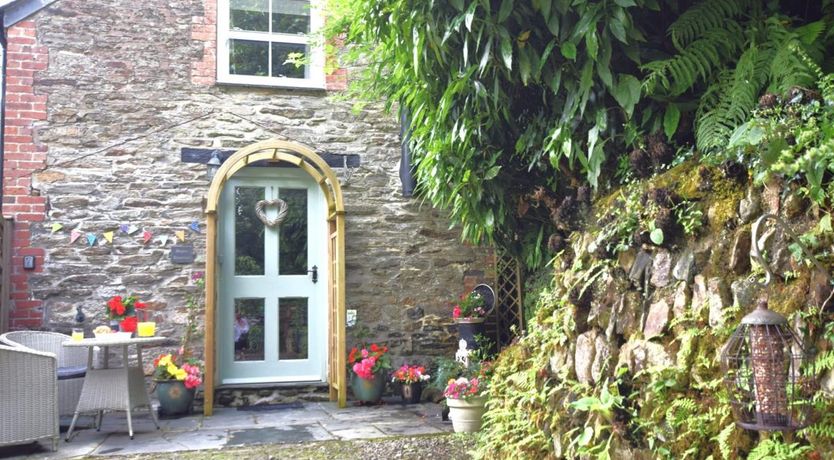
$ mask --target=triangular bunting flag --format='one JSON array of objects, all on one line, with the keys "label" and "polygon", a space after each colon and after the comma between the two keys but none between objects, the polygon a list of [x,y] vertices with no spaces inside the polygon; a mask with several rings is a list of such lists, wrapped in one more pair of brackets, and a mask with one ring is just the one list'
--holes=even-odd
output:
[{"label": "triangular bunting flag", "polygon": [[96,243],[97,237],[96,235],[92,233],[88,233],[86,236],[87,241],[89,246],[91,247]]},{"label": "triangular bunting flag", "polygon": [[181,242],[183,242],[185,239],[185,231],[180,230],[175,232],[176,236],[179,240]]},{"label": "triangular bunting flag", "polygon": [[126,235],[129,231],[129,228],[127,224],[120,224],[119,227],[119,231],[122,233],[126,233]]},{"label": "triangular bunting flag", "polygon": [[158,237],[158,241],[160,242],[162,246],[165,246],[167,244],[169,237],[168,235],[162,235]]},{"label": "triangular bunting flag", "polygon": [[196,233],[200,233],[200,227],[198,222],[196,220],[189,225],[189,229],[194,232]]},{"label": "triangular bunting flag", "polygon": [[150,242],[153,236],[152,232],[145,230],[143,233],[143,240],[144,244],[146,244]]},{"label": "triangular bunting flag", "polygon": [[109,231],[103,233],[104,238],[108,241],[107,242],[112,244],[114,233],[113,231]]},{"label": "triangular bunting flag", "polygon": [[70,235],[70,244],[71,244],[75,243],[82,234],[83,233],[73,230]]},{"label": "triangular bunting flag", "polygon": [[59,223],[53,223],[51,227],[51,232],[54,233],[62,229],[63,227],[63,225]]},{"label": "triangular bunting flag", "polygon": [[138,227],[134,225],[130,225],[127,229],[126,233],[129,235],[132,235],[138,231],[139,231],[139,229]]}]

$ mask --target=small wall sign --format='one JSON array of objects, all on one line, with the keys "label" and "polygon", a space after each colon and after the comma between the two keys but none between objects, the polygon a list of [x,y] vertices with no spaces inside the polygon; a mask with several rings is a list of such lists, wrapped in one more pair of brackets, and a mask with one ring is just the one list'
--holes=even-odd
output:
[{"label": "small wall sign", "polygon": [[171,247],[170,254],[171,261],[176,264],[189,264],[194,262],[195,258],[194,248],[192,244],[176,244]]}]

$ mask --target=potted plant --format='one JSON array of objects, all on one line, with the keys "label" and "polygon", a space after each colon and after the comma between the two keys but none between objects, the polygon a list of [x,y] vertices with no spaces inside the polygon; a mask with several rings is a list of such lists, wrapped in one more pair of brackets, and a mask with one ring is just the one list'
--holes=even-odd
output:
[{"label": "potted plant", "polygon": [[430,375],[425,372],[425,367],[421,366],[410,366],[404,363],[400,368],[393,372],[392,377],[392,383],[399,383],[402,399],[407,404],[414,404],[419,403],[421,399],[424,382],[430,379]]},{"label": "potted plant", "polygon": [[156,384],[156,395],[160,403],[160,413],[167,415],[189,414],[192,408],[194,396],[196,389],[202,382],[202,362],[193,358],[186,358],[181,353],[174,355],[169,353],[158,356],[154,361],[155,369],[153,377]]},{"label": "potted plant", "polygon": [[478,346],[476,336],[483,335],[485,318],[488,312],[484,297],[477,291],[473,291],[467,295],[462,296],[459,300],[453,307],[452,316],[457,325],[459,338],[466,341],[467,349],[476,349]]},{"label": "potted plant", "polygon": [[121,296],[115,296],[110,299],[107,304],[107,313],[110,320],[111,329],[115,331],[128,332],[132,333],[136,331],[138,322],[137,315],[137,311],[145,308],[147,304],[141,303],[136,295],[130,295],[125,298]]},{"label": "potted plant", "polygon": [[187,313],[185,331],[179,348],[176,354],[166,353],[159,355],[154,361],[155,368],[153,377],[156,387],[156,395],[160,403],[160,413],[164,415],[172,415],[189,414],[192,409],[194,396],[197,388],[202,382],[203,372],[203,362],[192,356],[189,346],[192,338],[199,331],[196,321],[202,301],[202,296],[205,281],[202,272],[192,274],[192,281],[197,288],[197,295],[191,294],[186,301]]},{"label": "potted plant", "polygon": [[475,372],[473,377],[462,376],[448,381],[444,394],[446,398],[446,404],[450,410],[449,417],[452,421],[454,432],[476,432],[480,430],[482,423],[482,417],[485,412],[486,397],[485,392],[487,385],[490,366],[490,362],[479,362],[469,367],[468,372]]},{"label": "potted plant", "polygon": [[368,347],[364,345],[353,347],[348,356],[348,365],[351,372],[350,386],[356,399],[364,403],[377,403],[381,398],[385,385],[385,372],[391,368],[389,355],[387,355],[388,347],[373,343]]}]

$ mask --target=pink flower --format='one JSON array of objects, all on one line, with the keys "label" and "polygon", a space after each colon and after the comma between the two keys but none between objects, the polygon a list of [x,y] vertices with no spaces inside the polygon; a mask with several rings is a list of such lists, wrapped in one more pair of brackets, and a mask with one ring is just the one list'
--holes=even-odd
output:
[{"label": "pink flower", "polygon": [[361,351],[361,354],[363,358],[367,358],[369,354],[368,350],[363,348]]},{"label": "pink flower", "polygon": [[456,304],[453,310],[453,318],[456,319],[460,317],[461,315],[461,310],[459,306],[457,305]]}]

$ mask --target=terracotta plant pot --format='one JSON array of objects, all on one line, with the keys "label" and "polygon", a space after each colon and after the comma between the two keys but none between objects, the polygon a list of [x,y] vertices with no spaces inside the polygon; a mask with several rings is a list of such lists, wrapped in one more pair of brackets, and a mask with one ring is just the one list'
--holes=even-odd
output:
[{"label": "terracotta plant pot", "polygon": [[477,397],[471,397],[464,399],[455,399],[447,398],[446,403],[450,410],[449,418],[452,420],[453,426],[455,432],[478,432],[481,428],[483,415],[485,411],[486,396],[479,396]]},{"label": "terracotta plant pot", "polygon": [[380,400],[384,389],[386,381],[385,374],[380,372],[374,375],[374,378],[370,380],[362,379],[354,373],[351,373],[351,380],[350,385],[354,395],[354,398],[363,402],[375,403]]},{"label": "terracotta plant pot", "polygon": [[422,381],[409,384],[401,384],[401,392],[402,400],[407,404],[415,404],[420,403],[423,387]]},{"label": "terracotta plant pot", "polygon": [[477,335],[483,335],[485,330],[484,318],[466,318],[468,319],[458,318],[460,319],[455,319],[458,329],[459,338],[466,341],[468,350],[473,350],[478,349],[478,346],[476,338]]},{"label": "terracotta plant pot", "polygon": [[160,403],[160,414],[168,416],[173,415],[181,415],[190,414],[192,410],[194,397],[196,389],[186,389],[184,381],[174,380],[164,380],[162,381],[156,381],[156,395]]}]

